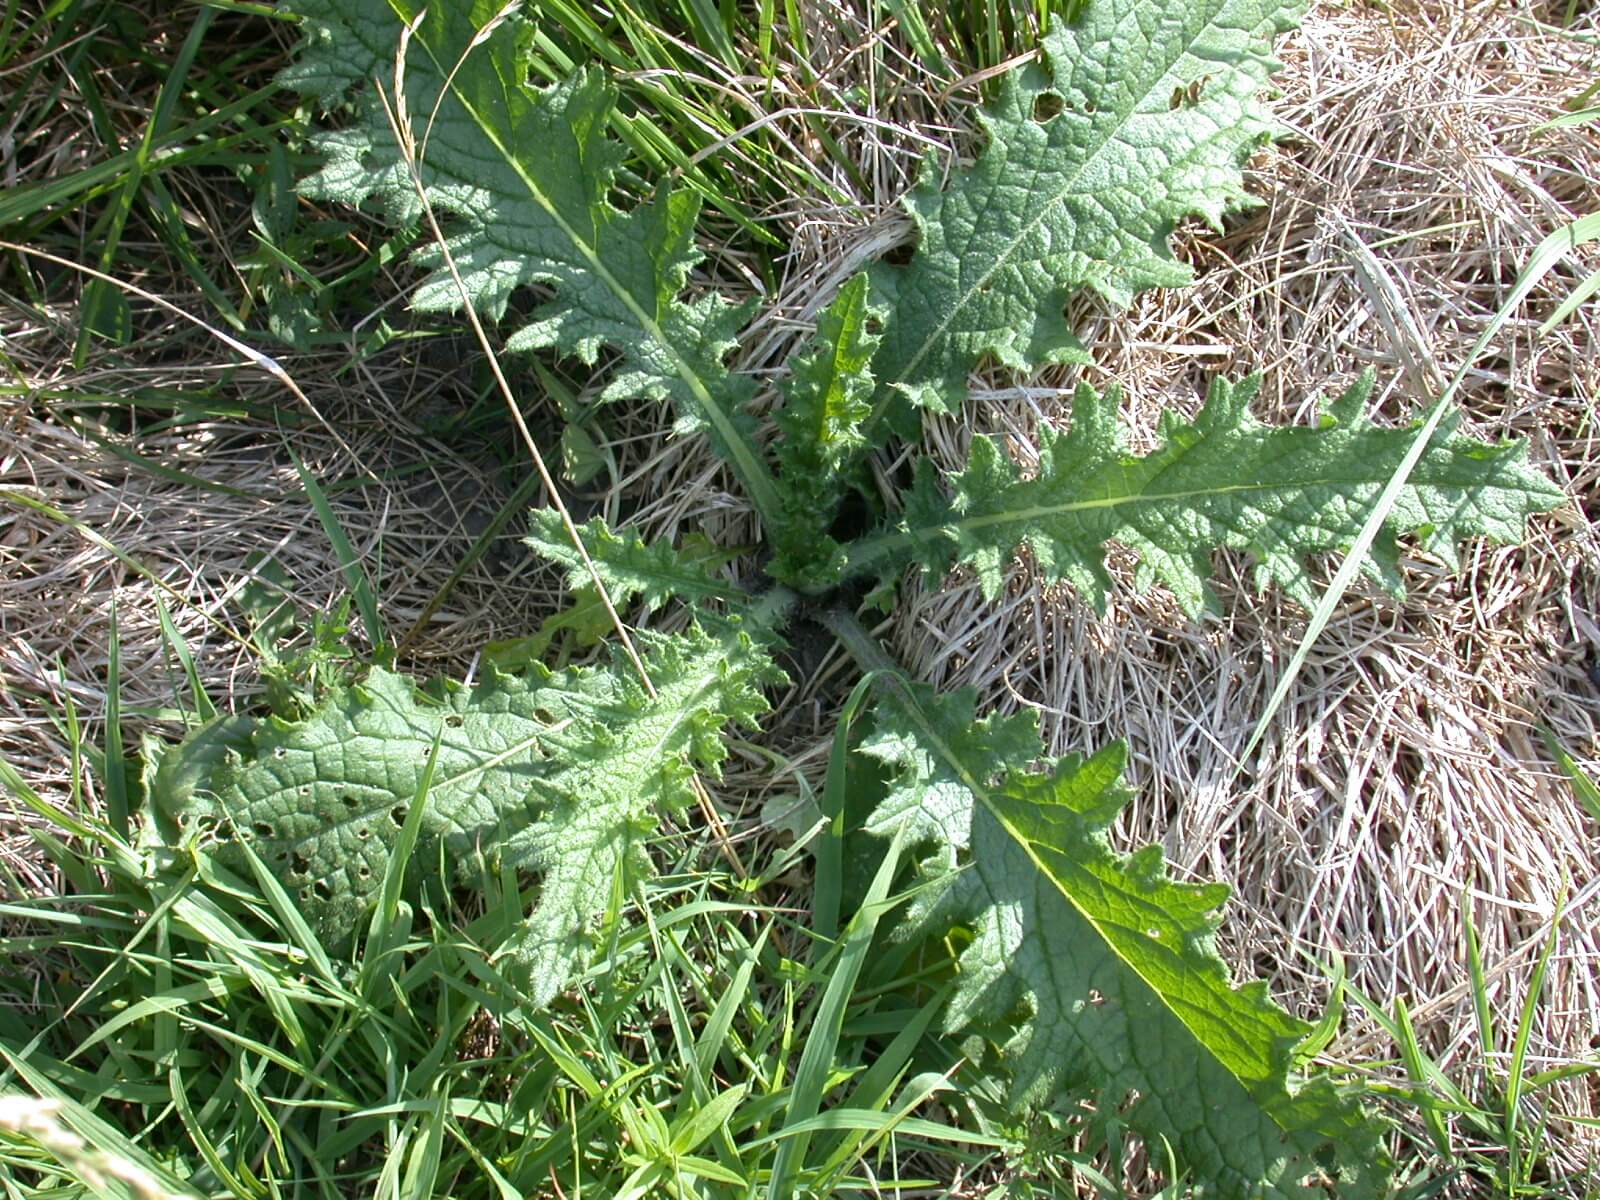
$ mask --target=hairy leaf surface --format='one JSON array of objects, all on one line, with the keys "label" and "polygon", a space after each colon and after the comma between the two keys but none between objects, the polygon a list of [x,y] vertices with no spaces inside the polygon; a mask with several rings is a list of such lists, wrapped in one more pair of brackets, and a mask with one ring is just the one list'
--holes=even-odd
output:
[{"label": "hairy leaf surface", "polygon": [[660,812],[679,810],[691,800],[690,779],[695,768],[714,771],[727,753],[719,731],[730,720],[751,726],[766,707],[760,688],[774,673],[762,650],[731,627],[718,637],[695,629],[671,638],[641,634],[656,695],[651,699],[623,663],[522,677],[494,676],[470,689],[450,688],[440,700],[424,696],[404,677],[376,668],[360,686],[339,689],[307,720],[289,723],[274,719],[206,728],[163,758],[153,783],[162,815],[183,830],[216,829],[222,861],[244,867],[235,840],[246,840],[304,906],[308,919],[331,948],[347,947],[379,890],[388,858],[417,790],[436,736],[441,746],[407,880],[417,885],[437,877],[441,856],[455,881],[470,885],[500,864],[539,873],[539,898],[527,922],[504,951],[510,969],[541,1003],[553,996],[580,967],[591,922],[650,871],[645,846]]},{"label": "hairy leaf surface", "polygon": [[809,350],[795,357],[785,389],[785,403],[773,418],[783,435],[777,450],[782,519],[772,532],[779,550],[770,569],[776,578],[827,585],[837,572],[841,548],[827,531],[847,486],[852,458],[866,444],[861,427],[872,411],[873,378],[869,365],[880,338],[873,328],[882,318],[881,310],[870,304],[868,279],[863,273],[848,281],[822,315]]},{"label": "hairy leaf surface", "polygon": [[1263,982],[1233,988],[1213,943],[1225,886],[1174,883],[1154,845],[1124,857],[1110,850],[1104,833],[1129,798],[1119,781],[1125,752],[1116,745],[1086,760],[1073,754],[1032,769],[1044,753],[1031,715],[974,721],[975,695],[969,690],[944,695],[902,680],[885,690],[876,732],[861,747],[891,768],[890,792],[868,822],[868,830],[889,837],[902,827],[925,848],[924,883],[908,918],[910,936],[937,935],[959,924],[973,932],[959,959],[960,981],[944,1015],[947,1030],[982,1032],[998,1049],[1018,1101],[1038,1104],[1066,1095],[1088,1098],[1102,1118],[1113,1115],[1158,1148],[1165,1139],[1201,1195],[1274,1199],[1378,1196],[1387,1171],[1378,1124],[1325,1078],[1301,1084],[1292,1070],[1294,1048],[1309,1029],[1271,1002]]},{"label": "hairy leaf surface", "polygon": [[[537,284],[555,291],[507,341],[511,349],[552,348],[594,364],[604,347],[619,355],[600,398],[671,399],[681,432],[704,429],[733,467],[761,512],[776,508],[771,476],[752,441],[753,420],[743,411],[755,386],[723,365],[748,312],[715,296],[680,299],[699,253],[692,242],[699,201],[691,194],[662,188],[653,201],[623,213],[608,198],[624,151],[606,132],[616,95],[598,72],[583,71],[549,90],[527,84],[528,23],[501,6],[422,3],[412,0],[305,0],[307,39],[286,81],[326,101],[350,91],[359,115],[349,128],[317,137],[326,164],[303,184],[308,194],[356,205],[375,197],[397,223],[412,224],[421,217],[421,203],[393,131],[384,93],[394,91],[396,47],[404,43],[403,114],[419,144],[419,173],[430,204],[449,217],[447,245],[476,308],[501,317],[514,288]],[[462,307],[458,290],[437,249],[424,249],[417,259],[433,269],[413,297],[418,308],[448,311]],[[412,33],[403,38],[404,24],[421,13]]]},{"label": "hairy leaf surface", "polygon": [[[1129,454],[1117,427],[1118,392],[1079,387],[1069,434],[1040,431],[1038,472],[1025,479],[996,443],[983,437],[974,442],[969,464],[946,493],[924,462],[899,531],[854,548],[855,563],[906,552],[935,573],[959,563],[975,567],[987,597],[998,594],[1009,558],[1019,546],[1029,546],[1041,572],[1050,579],[1067,579],[1103,608],[1110,582],[1104,566],[1104,546],[1113,539],[1139,552],[1141,587],[1156,579],[1169,586],[1191,614],[1204,605],[1211,550],[1227,546],[1254,555],[1258,583],[1275,582],[1304,604],[1314,600],[1303,559],[1312,553],[1347,549],[1414,438],[1413,430],[1378,428],[1363,415],[1373,382],[1369,373],[1324,409],[1316,426],[1268,427],[1247,411],[1259,381],[1214,381],[1204,409],[1192,423],[1171,416],[1162,423],[1163,446],[1142,458]],[[1442,428],[1409,478],[1364,568],[1392,592],[1402,590],[1396,535],[1414,533],[1426,548],[1454,564],[1456,542],[1478,534],[1511,544],[1523,538],[1527,516],[1561,504],[1564,493],[1526,464],[1526,445],[1480,443]]]},{"label": "hairy leaf surface", "polygon": [[1167,241],[1177,221],[1198,215],[1215,224],[1228,209],[1247,203],[1240,167],[1245,156],[1275,128],[1258,95],[1277,65],[1271,56],[1273,38],[1298,19],[1302,0],[1095,0],[1075,22],[1056,21],[1043,40],[1043,61],[1005,76],[998,99],[981,116],[988,143],[971,169],[960,172],[944,190],[930,169],[906,200],[919,232],[917,253],[905,267],[882,262],[870,269],[873,286],[892,312],[874,369],[883,386],[877,408],[891,404],[895,388],[920,406],[949,412],[964,393],[967,375],[985,354],[1020,372],[1084,356],[1062,313],[1071,295],[1088,288],[1121,306],[1142,288],[1185,283],[1191,272],[1173,257]]},{"label": "hairy leaf surface", "polygon": [[530,516],[530,535],[525,541],[536,553],[564,568],[568,587],[577,595],[593,588],[596,575],[605,585],[614,605],[624,605],[639,597],[653,611],[675,597],[689,601],[731,598],[739,591],[734,585],[714,574],[715,557],[695,556],[665,544],[647,543],[634,532],[614,533],[602,518],[596,517],[577,528],[588,556],[587,564],[572,543],[559,513],[552,509],[536,509]]}]

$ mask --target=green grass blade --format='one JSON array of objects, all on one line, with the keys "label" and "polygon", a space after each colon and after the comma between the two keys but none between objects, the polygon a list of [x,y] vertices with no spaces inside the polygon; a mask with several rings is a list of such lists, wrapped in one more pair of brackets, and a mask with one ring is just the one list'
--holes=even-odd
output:
[{"label": "green grass blade", "polygon": [[161,1165],[117,1128],[62,1092],[41,1072],[35,1069],[26,1057],[15,1054],[4,1042],[0,1040],[0,1057],[36,1095],[59,1106],[61,1123],[81,1136],[94,1152],[110,1155],[138,1169],[151,1182],[175,1196],[200,1198],[202,1194],[192,1188]]},{"label": "green grass blade", "polygon": [[[106,228],[97,266],[102,275],[113,274],[123,231],[140,194],[158,134],[170,123],[172,113],[216,12],[208,7],[200,9],[185,40],[171,64],[154,105],[141,142],[116,197],[101,223]],[[126,343],[132,332],[132,310],[121,289],[105,278],[92,278],[84,286],[80,330],[74,352],[74,363],[81,371],[94,336],[106,338],[120,344]]]},{"label": "green grass blade", "polygon": [[695,1068],[702,1082],[708,1082],[719,1055],[726,1045],[735,1015],[749,993],[751,978],[772,929],[770,925],[763,928],[754,945],[744,951],[739,965],[727,988],[719,998],[695,1047]]},{"label": "green grass blade", "polygon": [[[137,166],[140,148],[136,146],[70,174],[10,189],[0,199],[0,227],[7,227],[51,210],[68,206],[79,208],[103,196]],[[147,159],[152,168],[169,169],[213,157],[239,143],[270,135],[291,124],[290,120],[252,127],[239,133],[208,137],[215,129],[230,127],[279,90],[274,83],[251,93],[192,122],[159,136]]]},{"label": "green grass blade", "polygon": [[443,1142],[449,1107],[449,1094],[447,1089],[442,1095],[430,1101],[421,1133],[412,1146],[400,1192],[402,1200],[428,1200],[433,1196],[441,1165]]},{"label": "green grass blade", "polygon": [[671,1151],[676,1155],[688,1154],[694,1151],[727,1122],[743,1101],[749,1090],[748,1085],[742,1083],[712,1097],[708,1102],[689,1113],[684,1121],[674,1129],[670,1142]]},{"label": "green grass blade", "polygon": [[[876,1056],[840,1109],[882,1112],[889,1103],[894,1087],[953,992],[953,985],[947,985],[937,992],[901,1026],[887,1047]],[[869,1149],[865,1137],[845,1137],[822,1168],[822,1175],[830,1187]]]},{"label": "green grass blade", "polygon": [[1492,1014],[1488,999],[1487,980],[1482,961],[1479,937],[1472,915],[1470,891],[1463,890],[1461,901],[1461,917],[1466,944],[1468,963],[1468,981],[1472,996],[1475,1024],[1478,1034],[1479,1050],[1486,1064],[1493,1051],[1495,1040]]},{"label": "green grass blade", "polygon": [[240,842],[241,852],[247,861],[256,884],[266,898],[272,911],[293,944],[305,953],[321,979],[338,986],[339,976],[321,943],[305,919],[299,908],[289,896],[276,876],[261,859],[248,842]]},{"label": "green grass blade", "polygon": [[335,549],[346,584],[355,601],[369,640],[377,653],[381,653],[388,643],[372,584],[342,525],[317,480],[297,457],[295,467],[327,537]]},{"label": "green grass blade", "polygon": [[217,713],[199,676],[195,661],[187,642],[173,621],[169,608],[161,597],[157,595],[155,599],[163,640],[180,664],[189,687],[191,700],[197,721],[203,723],[215,717]]},{"label": "green grass blade", "polygon": [[[690,975],[695,969],[671,935],[664,939],[657,928],[649,904],[641,902],[640,907],[654,950],[654,958],[661,982],[659,990],[672,1033],[672,1045],[690,1078],[691,1090],[680,1099],[680,1108],[692,1113],[695,1107],[712,1099],[710,1087],[697,1069],[691,1020],[676,978],[678,970]],[[619,896],[606,917],[613,932],[612,945],[620,934],[620,923],[613,918],[622,905]]]},{"label": "green grass blade", "polygon": [[1600,291],[1600,270],[1596,270],[1580,282],[1549,317],[1538,327],[1538,333],[1542,335],[1546,334],[1572,314],[1580,306]]},{"label": "green grass blade", "polygon": [[129,839],[130,819],[128,790],[121,724],[120,668],[120,643],[117,608],[113,600],[109,622],[107,657],[107,691],[103,781],[108,821],[118,837],[125,841]]},{"label": "green grass blade", "polygon": [[1520,1124],[1520,1108],[1523,1091],[1526,1084],[1525,1070],[1528,1045],[1552,954],[1555,948],[1565,902],[1564,894],[1557,902],[1550,924],[1550,929],[1535,968],[1529,979],[1513,1043],[1505,1091],[1505,1127],[1508,1146],[1515,1146],[1519,1140],[1515,1136]]},{"label": "green grass blade", "polygon": [[1447,1161],[1453,1161],[1454,1153],[1449,1134],[1442,1115],[1428,1087],[1429,1072],[1424,1064],[1432,1065],[1422,1051],[1410,1019],[1408,1009],[1402,997],[1396,996],[1394,1004],[1394,1022],[1403,1059],[1414,1087],[1413,1098],[1422,1116],[1425,1126],[1438,1153]]},{"label": "green grass blade", "polygon": [[[1413,1066],[1420,1070],[1423,1082],[1443,1099],[1429,1097],[1428,1102],[1437,1106],[1441,1111],[1465,1114],[1482,1129],[1487,1114],[1467,1096],[1455,1082],[1435,1063],[1420,1051],[1413,1035],[1409,1040],[1417,1049],[1417,1060],[1406,1064],[1409,1073]],[[1346,983],[1346,992],[1357,1004],[1385,1033],[1396,1046],[1402,1046],[1408,1040],[1395,1018],[1381,1006],[1352,984]],[[1404,1094],[1407,1100],[1420,1105],[1423,1101],[1415,1086]]]},{"label": "green grass blade", "polygon": [[1545,238],[1535,249],[1504,302],[1488,322],[1417,431],[1410,450],[1378,498],[1354,542],[1313,611],[1305,631],[1237,760],[1242,771],[1287,697],[1314,646],[1364,564],[1367,555],[1411,475],[1447,414],[1468,372],[1524,300],[1553,267],[1576,248],[1600,237],[1600,212],[1582,217]]},{"label": "green grass blade", "polygon": [[840,713],[832,744],[821,806],[829,826],[816,841],[812,911],[816,953],[821,954],[837,936],[842,892],[845,825],[845,797],[849,773],[849,741],[852,727],[881,672],[868,672],[852,691]]},{"label": "green grass blade", "polygon": [[234,1196],[248,1196],[251,1191],[228,1167],[207,1132],[206,1125],[195,1113],[180,1069],[174,1066],[167,1074],[173,1104],[190,1138],[206,1165]]},{"label": "green grass blade", "polygon": [[0,758],[0,780],[18,801],[47,822],[65,830],[74,836],[90,841],[97,840],[97,831],[93,825],[80,817],[67,813],[46,801],[40,795],[8,761]]},{"label": "green grass blade", "polygon": [[[880,920],[895,903],[887,899],[902,851],[903,831],[889,844],[860,909],[846,928],[839,957],[832,970],[802,1052],[785,1117],[785,1127],[807,1121],[818,1113],[841,1035],[845,1013]],[[810,1134],[803,1133],[783,1141],[773,1163],[767,1191],[767,1200],[789,1200],[796,1192]]]},{"label": "green grass blade", "polygon": [[405,925],[399,931],[402,936],[409,931],[409,922],[401,922],[401,899],[407,866],[414,852],[422,830],[427,799],[432,787],[439,753],[443,743],[444,725],[442,720],[435,732],[424,769],[419,778],[414,799],[409,805],[405,818],[386,864],[378,901],[370,921],[361,968],[360,992],[370,995],[377,979],[397,965],[385,963],[396,940],[397,925]]},{"label": "green grass blade", "polygon": [[494,1187],[499,1200],[524,1200],[524,1195],[482,1152],[469,1136],[468,1136],[452,1121],[447,1127],[447,1131],[456,1140],[472,1159],[474,1163]]},{"label": "green grass blade", "polygon": [[1309,1069],[1315,1058],[1329,1046],[1336,1036],[1342,1023],[1344,987],[1347,979],[1346,969],[1343,957],[1335,952],[1331,971],[1327,972],[1329,977],[1328,1002],[1323,1014],[1312,1026],[1296,1050],[1296,1058],[1303,1070]]},{"label": "green grass blade", "polygon": [[218,977],[213,976],[192,984],[176,987],[163,994],[149,996],[129,1006],[112,1018],[98,1025],[90,1035],[78,1044],[70,1057],[77,1057],[92,1048],[114,1037],[122,1030],[163,1013],[176,1013],[205,1000],[225,1000],[231,992],[242,985],[242,981],[225,981]]},{"label": "green grass blade", "polygon": [[[73,811],[80,816],[84,814],[83,793],[84,765],[84,751],[82,730],[77,713],[77,707],[69,690],[64,692],[64,715],[70,755],[70,797]],[[65,669],[58,658],[58,671],[65,677]]]},{"label": "green grass blade", "polygon": [[1539,726],[1539,733],[1548,751],[1555,760],[1562,773],[1567,779],[1576,799],[1591,818],[1600,822],[1600,787],[1581,770],[1576,762],[1547,727]]},{"label": "green grass blade", "polygon": [[719,58],[733,70],[743,70],[746,64],[734,46],[722,17],[715,4],[708,0],[687,0],[685,8],[694,18],[693,23],[697,28],[696,32],[709,41]]},{"label": "green grass blade", "polygon": [[[886,1132],[889,1126],[933,1140],[1010,1150],[1017,1149],[1015,1140],[1002,1136],[961,1129],[924,1119],[910,1118],[896,1119],[889,1114],[876,1110],[843,1108],[831,1110],[757,1140],[756,1145],[821,1132],[843,1131]],[[922,1095],[915,1102],[920,1103],[928,1097]]]},{"label": "green grass blade", "polygon": [[885,0],[885,6],[894,17],[926,70],[936,79],[949,79],[955,74],[932,36],[923,14],[920,0]]}]

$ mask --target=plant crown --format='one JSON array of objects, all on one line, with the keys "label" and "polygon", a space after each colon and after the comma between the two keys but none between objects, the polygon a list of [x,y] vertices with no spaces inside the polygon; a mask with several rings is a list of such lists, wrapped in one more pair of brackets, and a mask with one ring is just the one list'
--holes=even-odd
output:
[{"label": "plant crown", "polygon": [[[758,387],[725,362],[750,309],[692,289],[697,200],[666,185],[627,212],[611,202],[623,151],[609,132],[614,92],[593,69],[542,90],[526,82],[527,24],[497,6],[394,0],[298,0],[307,35],[287,81],[354,118],[317,139],[324,165],[303,184],[307,194],[354,205],[372,201],[401,225],[423,215],[419,189],[446,226],[444,245],[420,248],[419,309],[459,308],[452,261],[474,306],[498,319],[515,289],[537,284],[548,298],[510,331],[505,347],[608,362],[601,398],[662,400],[679,436],[706,435],[761,518],[773,588],[758,598],[730,585],[705,560],[590,521],[580,556],[554,512],[534,513],[531,545],[567,570],[574,588],[607,587],[614,605],[683,603],[693,620],[682,634],[638,632],[649,688],[624,656],[555,674],[541,668],[427,692],[383,668],[330,694],[303,720],[222,718],[159,758],[150,781],[169,838],[214,829],[224,864],[260,857],[296,896],[331,948],[356,938],[416,796],[426,794],[408,880],[468,884],[511,867],[539,876],[537,903],[500,953],[508,983],[543,1005],[584,967],[599,917],[613,916],[651,865],[644,846],[659,818],[688,804],[695,771],[716,772],[727,723],[756,724],[788,605],[852,581],[886,583],[914,564],[933,574],[969,567],[993,599],[1019,546],[1040,574],[1105,605],[1109,541],[1138,552],[1141,583],[1167,586],[1192,614],[1206,605],[1209,556],[1221,546],[1253,555],[1259,581],[1309,601],[1306,555],[1348,548],[1414,435],[1366,420],[1366,375],[1305,426],[1265,427],[1249,415],[1258,382],[1217,380],[1199,417],[1164,422],[1159,449],[1134,456],[1118,431],[1118,392],[1078,388],[1069,432],[1040,431],[1038,466],[1025,476],[995,439],[976,438],[967,468],[948,480],[922,459],[911,488],[860,537],[840,543],[830,532],[870,453],[917,431],[918,411],[955,412],[971,371],[987,358],[1016,371],[1087,359],[1062,312],[1084,290],[1121,305],[1138,290],[1188,279],[1167,243],[1176,222],[1247,205],[1241,163],[1275,128],[1260,96],[1274,68],[1272,41],[1298,18],[1294,0],[1098,0],[1045,36],[1039,60],[1006,76],[982,119],[984,150],[943,186],[931,165],[908,200],[918,242],[907,264],[875,263],[841,288],[787,374],[770,447],[751,409]],[[1031,715],[979,716],[971,691],[942,694],[905,676],[847,611],[830,611],[826,623],[880,686],[872,729],[856,748],[888,777],[863,834],[915,846],[916,895],[894,933],[899,949],[959,946],[944,1031],[978,1035],[1018,1106],[1077,1100],[1169,1152],[1198,1191],[1228,1197],[1380,1196],[1386,1180],[1381,1126],[1350,1089],[1295,1068],[1307,1027],[1274,1004],[1261,981],[1234,987],[1213,944],[1224,887],[1172,881],[1157,847],[1115,854],[1104,833],[1124,804],[1121,746],[1052,759]],[[1487,445],[1445,428],[1428,447],[1363,568],[1399,592],[1396,536],[1409,533],[1447,560],[1463,537],[1521,538],[1526,518],[1561,501],[1516,445]]]}]

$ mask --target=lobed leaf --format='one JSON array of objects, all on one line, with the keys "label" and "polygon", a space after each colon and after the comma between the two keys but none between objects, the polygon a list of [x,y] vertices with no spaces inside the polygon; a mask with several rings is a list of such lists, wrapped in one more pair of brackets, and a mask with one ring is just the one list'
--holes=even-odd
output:
[{"label": "lobed leaf", "polygon": [[539,874],[539,897],[526,923],[502,952],[512,973],[540,1004],[552,998],[580,967],[591,921],[650,871],[645,847],[660,812],[677,811],[690,802],[693,770],[715,770],[727,753],[719,730],[730,721],[752,726],[767,706],[760,688],[776,675],[764,652],[732,623],[717,637],[695,628],[673,638],[640,633],[655,694],[650,696],[622,662],[552,674],[537,668],[528,677],[493,676],[471,688],[451,687],[439,699],[423,695],[406,678],[376,667],[362,685],[335,690],[311,717],[297,722],[227,718],[204,728],[162,758],[152,782],[161,817],[182,832],[210,829],[221,839],[216,852],[225,865],[244,867],[236,842],[247,841],[301,903],[309,921],[331,950],[348,948],[372,903],[436,737],[441,747],[407,881],[415,888],[438,878],[441,859],[454,879],[473,884],[501,865]]},{"label": "lobed leaf", "polygon": [[888,838],[902,829],[925,848],[921,882],[905,935],[934,937],[960,924],[972,932],[959,959],[959,982],[943,1017],[948,1032],[979,1032],[996,1045],[1017,1102],[1032,1105],[1073,1097],[1088,1100],[1099,1121],[1119,1120],[1153,1146],[1168,1145],[1198,1195],[1281,1199],[1379,1196],[1388,1173],[1379,1124],[1325,1077],[1303,1083],[1295,1077],[1293,1051],[1310,1029],[1273,1004],[1262,982],[1233,987],[1213,944],[1218,908],[1228,894],[1225,886],[1174,883],[1154,845],[1124,857],[1110,850],[1104,833],[1129,798],[1119,782],[1125,751],[1116,745],[1086,759],[1074,754],[1030,769],[1044,754],[1031,715],[974,721],[975,695],[970,689],[942,696],[926,686],[899,681],[885,692],[876,731],[861,748],[890,767],[889,794],[867,822],[869,831]]},{"label": "lobed leaf", "polygon": [[[663,186],[653,201],[623,213],[608,199],[624,150],[606,133],[616,98],[613,88],[596,71],[580,71],[562,84],[540,90],[527,82],[527,50],[534,31],[510,6],[423,3],[411,0],[305,0],[306,41],[284,81],[326,102],[348,92],[358,109],[352,126],[315,139],[326,163],[302,185],[307,194],[356,205],[375,198],[400,225],[416,223],[423,209],[390,122],[392,111],[410,119],[419,148],[418,172],[430,204],[449,217],[446,244],[475,307],[499,319],[517,287],[538,286],[555,292],[506,341],[511,350],[553,349],[595,364],[603,348],[617,354],[601,399],[643,397],[672,401],[680,433],[705,430],[763,513],[777,507],[770,474],[753,441],[754,422],[744,410],[755,384],[723,365],[749,313],[716,296],[680,299],[699,254],[692,241],[699,200]],[[463,306],[459,290],[436,247],[415,256],[432,270],[412,298],[419,309],[453,311]],[[396,46],[404,46],[401,105],[384,94],[396,85]]]},{"label": "lobed leaf", "polygon": [[537,554],[563,568],[568,588],[576,594],[592,594],[596,576],[603,582],[614,605],[623,605],[641,597],[649,610],[659,609],[674,597],[690,601],[729,598],[739,593],[735,586],[715,574],[716,556],[697,557],[668,545],[646,543],[634,532],[614,533],[602,518],[595,517],[577,529],[588,557],[588,563],[573,544],[559,513],[552,509],[536,509],[530,514],[530,536],[524,541]]},{"label": "lobed leaf", "polygon": [[869,269],[874,289],[891,311],[874,370],[880,382],[879,414],[901,396],[934,411],[951,411],[964,393],[967,375],[986,354],[1018,372],[1086,357],[1063,316],[1068,299],[1087,288],[1122,306],[1140,289],[1186,283],[1191,272],[1173,257],[1167,241],[1177,222],[1194,215],[1216,224],[1227,210],[1249,203],[1240,166],[1276,127],[1258,95],[1275,69],[1272,41],[1298,19],[1303,0],[1094,0],[1075,21],[1057,20],[1042,41],[1042,61],[1004,76],[999,96],[980,117],[988,143],[971,168],[957,173],[946,189],[929,168],[906,202],[917,226],[918,250],[906,266],[881,262]]},{"label": "lobed leaf", "polygon": [[[946,493],[923,463],[899,530],[853,548],[854,567],[904,553],[935,573],[961,563],[975,568],[986,596],[997,595],[1011,554],[1026,544],[1046,578],[1069,580],[1103,609],[1109,586],[1103,547],[1113,539],[1140,553],[1139,586],[1158,580],[1170,587],[1191,614],[1204,606],[1211,550],[1225,546],[1254,555],[1258,585],[1275,582],[1304,604],[1314,600],[1304,561],[1312,553],[1347,549],[1414,438],[1412,430],[1378,428],[1362,414],[1374,382],[1370,372],[1324,409],[1316,426],[1268,427],[1247,411],[1260,382],[1214,380],[1204,409],[1192,423],[1170,416],[1162,423],[1163,446],[1142,458],[1129,454],[1117,429],[1118,392],[1078,388],[1069,434],[1041,430],[1037,474],[1025,479],[992,439],[975,440],[969,464]],[[1408,532],[1453,565],[1456,542],[1477,534],[1512,543],[1523,538],[1527,517],[1562,503],[1563,492],[1526,464],[1526,445],[1479,443],[1441,427],[1402,491],[1364,569],[1395,594],[1403,589],[1396,536]]]},{"label": "lobed leaf", "polygon": [[784,390],[785,402],[773,417],[782,435],[777,448],[781,518],[771,532],[778,550],[769,569],[776,578],[825,586],[836,577],[843,549],[829,534],[829,526],[848,485],[851,462],[866,443],[861,427],[871,413],[874,384],[869,364],[879,344],[882,311],[870,301],[868,277],[861,273],[847,282],[821,316],[809,349],[795,358]]}]

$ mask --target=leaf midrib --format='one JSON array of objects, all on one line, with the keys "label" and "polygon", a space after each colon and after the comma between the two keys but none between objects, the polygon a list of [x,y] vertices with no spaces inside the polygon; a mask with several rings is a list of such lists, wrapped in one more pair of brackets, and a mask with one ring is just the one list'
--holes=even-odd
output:
[{"label": "leaf midrib", "polygon": [[[737,427],[730,414],[715,399],[702,378],[672,344],[654,318],[642,308],[601,259],[593,247],[565,219],[492,126],[457,85],[456,78],[459,69],[446,71],[426,39],[420,38],[438,75],[442,78],[481,131],[539,205],[588,264],[590,270],[627,309],[645,333],[667,354],[678,377],[684,382],[728,448],[734,470],[744,484],[764,524],[770,526],[780,512],[776,486],[765,463]],[[507,95],[508,110],[516,98]]]},{"label": "leaf midrib", "polygon": [[[1182,1012],[1169,1001],[1165,992],[1145,975],[1135,963],[1122,954],[1115,941],[1106,935],[1099,920],[1084,909],[1044,864],[1033,843],[1008,821],[991,798],[990,789],[970,772],[955,749],[941,737],[936,727],[927,718],[902,679],[897,674],[892,677],[892,689],[901,709],[916,725],[926,741],[1017,846],[1022,849],[1035,869],[1048,882],[1055,893],[1092,929],[1111,955],[1139,980],[1190,1036],[1196,1046],[1215,1062],[1251,1098],[1257,1097],[1257,1087],[1238,1074],[1187,1021]],[[1280,1128],[1289,1130],[1267,1104],[1258,1106]]]},{"label": "leaf midrib", "polygon": [[[684,725],[690,724],[701,700],[715,685],[718,672],[709,668],[698,671],[698,681],[686,684],[685,693],[669,706],[659,699],[648,702],[646,711],[634,714],[630,728],[643,724],[651,708],[668,707],[672,710],[664,728],[651,744],[623,750],[623,756],[654,760]],[[569,718],[547,725],[540,724],[538,730],[451,775],[434,781],[431,790],[436,793],[464,784],[511,760],[575,723],[577,718]],[[318,832],[319,840],[331,830],[360,825],[371,820],[371,812],[362,812],[328,822]],[[474,757],[482,750],[469,743],[445,743],[453,752]],[[454,812],[446,810],[439,813],[459,833],[466,832]],[[325,880],[342,873],[345,868],[341,866],[314,878]],[[396,713],[407,726],[421,729],[407,715]],[[510,713],[516,719],[539,724],[535,718]],[[431,738],[417,737],[419,744],[431,744]],[[442,721],[450,714],[440,714]]]},{"label": "leaf midrib", "polygon": [[960,298],[922,343],[893,380],[884,380],[881,386],[883,394],[866,423],[867,428],[874,427],[896,394],[892,388],[912,372],[955,320],[970,304],[972,297],[984,289],[997,272],[1009,264],[1017,248],[1076,186],[1079,179],[1113,141],[1133,116],[1138,114],[1145,99],[1159,92],[1162,84],[1189,52],[1199,36],[1211,28],[1216,15],[1230,0],[1219,0],[1213,11],[1171,59],[1165,70],[1120,116],[1118,120],[1107,125],[1103,137],[1081,161],[1063,184],[1020,229],[991,266]]},{"label": "leaf midrib", "polygon": [[1121,495],[1007,509],[971,517],[959,518],[932,526],[899,529],[857,542],[847,556],[847,571],[856,571],[894,551],[898,547],[919,541],[931,528],[940,532],[963,532],[1001,525],[1031,522],[1078,512],[1163,503],[1246,493],[1298,492],[1319,488],[1381,488],[1382,483],[1371,478],[1342,479],[1320,478],[1266,484],[1250,482],[1164,492],[1139,491]]}]

